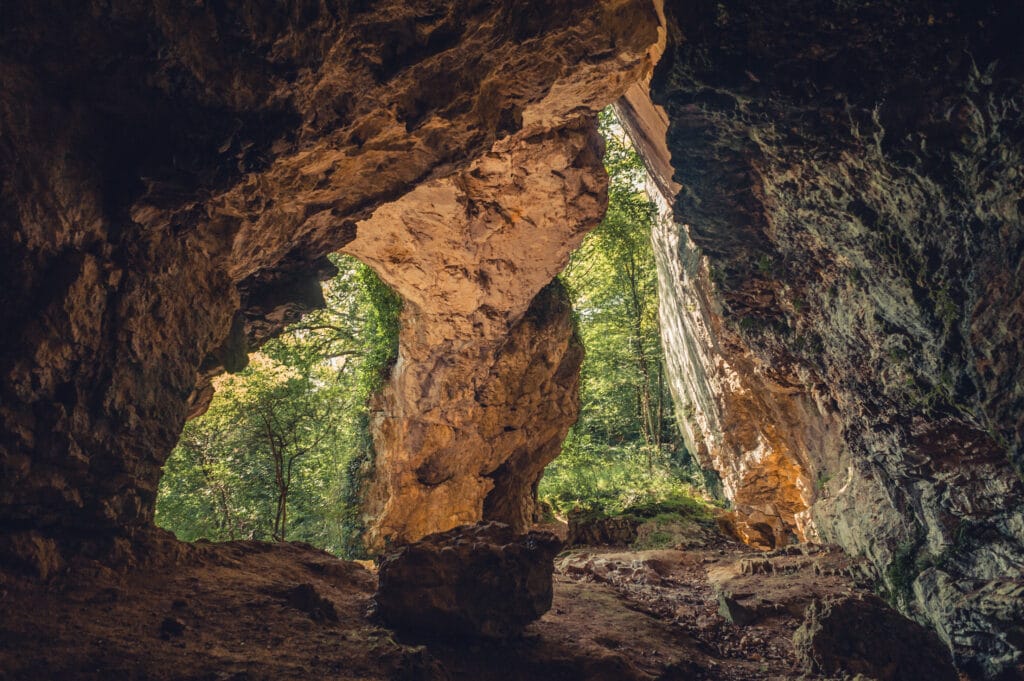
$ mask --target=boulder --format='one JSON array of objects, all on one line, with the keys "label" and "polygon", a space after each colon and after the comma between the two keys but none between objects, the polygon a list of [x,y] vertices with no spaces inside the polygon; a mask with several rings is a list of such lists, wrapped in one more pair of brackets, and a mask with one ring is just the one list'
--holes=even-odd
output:
[{"label": "boulder", "polygon": [[638,518],[627,516],[604,517],[591,512],[574,509],[568,513],[568,529],[567,544],[571,546],[598,546],[602,545],[617,546],[626,546],[632,544],[637,538],[637,530],[643,521]]},{"label": "boulder", "polygon": [[469,636],[501,639],[515,636],[550,608],[552,601],[553,558],[561,548],[561,541],[549,532],[533,532],[520,536],[510,526],[496,522],[484,522],[430,535],[419,541],[402,547],[382,560],[379,571],[379,587],[374,597],[380,618],[395,629],[430,638]]},{"label": "boulder", "polygon": [[794,635],[794,647],[807,672],[830,675],[859,674],[881,681],[912,681],[922,679],[933,681],[954,681],[958,678],[948,650],[935,633],[896,612],[877,596],[860,594],[813,602],[807,608],[804,623]]}]

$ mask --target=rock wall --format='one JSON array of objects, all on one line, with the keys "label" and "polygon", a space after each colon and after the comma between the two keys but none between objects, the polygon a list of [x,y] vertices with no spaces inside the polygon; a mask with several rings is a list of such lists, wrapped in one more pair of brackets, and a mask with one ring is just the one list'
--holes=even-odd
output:
[{"label": "rock wall", "polygon": [[[704,464],[716,468],[754,540],[816,536],[869,559],[880,587],[907,612],[936,629],[964,670],[983,677],[1019,673],[1024,654],[1020,624],[1024,619],[1024,486],[1021,475],[1024,417],[1021,321],[1024,310],[1024,175],[1024,56],[1018,45],[1024,22],[1019,2],[775,2],[667,2],[670,44],[649,89],[662,114],[635,91],[620,106],[673,216],[655,232],[663,299],[663,338],[684,431]],[[658,146],[657,126],[667,127],[667,146]]]},{"label": "rock wall", "polygon": [[[75,3],[19,0],[5,4],[0,47],[0,303],[0,468],[0,554],[44,573],[63,554],[117,552],[151,526],[156,480],[187,414],[201,412],[210,397],[208,376],[243,365],[247,350],[319,300],[316,282],[331,273],[322,257],[376,228],[374,212],[422,185],[464,175],[473,164],[486,179],[496,154],[533,141],[570,144],[569,159],[596,157],[581,119],[607,103],[654,63],[650,48],[659,38],[654,10],[646,2],[499,2],[419,0],[369,3],[295,2],[177,3],[119,0]],[[550,274],[499,313],[513,325]],[[591,214],[600,209],[600,179],[588,186]],[[394,259],[381,269],[396,272],[412,264]],[[564,228],[576,234],[585,219]],[[524,245],[536,237],[523,229]]]}]

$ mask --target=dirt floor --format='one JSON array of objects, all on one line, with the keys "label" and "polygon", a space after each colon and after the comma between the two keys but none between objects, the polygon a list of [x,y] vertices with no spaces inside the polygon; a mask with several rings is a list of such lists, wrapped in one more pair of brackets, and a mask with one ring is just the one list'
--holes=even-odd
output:
[{"label": "dirt floor", "polygon": [[[359,564],[342,561],[306,545],[245,542],[187,547],[164,552],[175,557],[151,560],[125,577],[99,567],[80,569],[43,589],[8,577],[0,587],[0,679],[121,679],[254,681],[260,679],[440,679],[493,680],[788,679],[802,677],[790,640],[801,621],[799,614],[812,596],[858,589],[850,575],[856,573],[841,554],[804,547],[764,555],[715,535],[678,550],[573,549],[558,556],[553,608],[518,640],[506,643],[453,643],[408,641],[375,622],[371,610],[376,575]],[[720,611],[739,623],[729,623]]]}]

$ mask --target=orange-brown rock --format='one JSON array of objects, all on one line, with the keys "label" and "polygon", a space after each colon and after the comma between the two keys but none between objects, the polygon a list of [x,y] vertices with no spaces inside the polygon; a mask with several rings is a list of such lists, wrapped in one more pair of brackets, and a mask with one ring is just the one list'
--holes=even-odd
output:
[{"label": "orange-brown rock", "polygon": [[617,2],[615,11],[636,21],[630,31],[590,36],[602,59],[554,86],[547,97],[521,110],[523,130],[499,141],[462,171],[428,181],[356,224],[356,238],[343,248],[371,266],[404,298],[398,360],[381,395],[375,399],[372,423],[376,461],[366,498],[367,544],[375,550],[483,518],[499,520],[523,531],[532,520],[536,484],[578,414],[578,369],[583,350],[574,336],[568,300],[557,283],[538,294],[566,264],[570,253],[604,214],[607,181],[601,161],[602,145],[594,124],[593,109],[618,97],[630,83],[649,75],[663,36],[653,6],[644,11]]},{"label": "orange-brown rock", "polygon": [[[579,118],[606,104],[653,64],[649,48],[659,39],[654,8],[642,1],[534,3],[420,0],[364,4],[151,3],[134,0],[69,4],[40,0],[18,0],[5,6],[0,51],[0,296],[0,321],[4,329],[0,358],[0,515],[7,554],[44,543],[18,540],[12,533],[41,532],[104,552],[112,535],[150,527],[159,470],[188,413],[199,413],[210,394],[205,377],[243,364],[246,351],[317,301],[316,281],[330,273],[322,257],[372,230],[375,211],[420,187],[465,173],[474,163],[483,178],[494,174],[494,155],[537,141],[567,142],[572,160],[591,142]],[[520,298],[497,311],[511,327],[555,269],[542,278],[524,277]],[[566,210],[566,234],[578,233],[601,208],[600,179],[592,178],[587,217]],[[520,231],[521,248],[536,238],[536,226]],[[29,564],[49,552],[26,549]],[[413,265],[391,262],[394,271]]]},{"label": "orange-brown rock", "polygon": [[545,465],[559,453],[561,441],[578,414],[578,372],[583,350],[574,334],[569,301],[557,282],[534,297],[564,265],[570,252],[604,212],[606,181],[600,159],[601,146],[589,118],[575,125],[525,141],[510,140],[457,176],[425,184],[357,226],[360,236],[345,249],[373,266],[404,298],[398,360],[382,394],[376,399],[372,427],[377,457],[368,495],[369,545],[408,541],[488,516],[522,529],[532,520],[533,489]]},{"label": "orange-brown rock", "polygon": [[382,396],[378,397],[372,425],[377,453],[374,472],[366,491],[366,512],[370,522],[366,539],[370,548],[414,540],[426,534],[483,518],[502,521],[522,532],[533,521],[536,486],[545,466],[558,455],[563,438],[579,412],[578,381],[583,349],[575,334],[567,295],[557,280],[540,292],[524,316],[498,342],[466,341],[458,352],[439,353],[423,366],[403,365],[401,357]]}]

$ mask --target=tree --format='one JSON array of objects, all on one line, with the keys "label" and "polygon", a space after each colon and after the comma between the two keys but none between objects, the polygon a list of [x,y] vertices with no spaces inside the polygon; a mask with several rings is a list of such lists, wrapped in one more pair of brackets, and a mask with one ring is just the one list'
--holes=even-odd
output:
[{"label": "tree", "polygon": [[379,386],[397,351],[397,316],[401,307],[399,298],[366,267],[345,256],[336,257],[339,274],[325,285],[326,308],[311,313],[253,355],[244,371],[215,378],[216,395],[207,413],[187,424],[180,441],[165,466],[157,501],[157,522],[184,539],[299,539],[344,555],[358,555],[359,513],[361,472],[372,451],[367,447],[366,412],[369,397]]},{"label": "tree", "polygon": [[[601,129],[606,141],[605,164],[609,174],[609,207],[602,222],[573,256],[564,276],[573,297],[589,358],[584,373],[585,402],[591,410],[614,415],[614,423],[602,419],[606,438],[631,439],[639,436],[645,444],[660,446],[674,437],[665,417],[668,402],[664,383],[657,305],[657,278],[650,236],[657,210],[644,191],[644,166],[610,111],[601,114]],[[603,379],[610,375],[617,379],[613,384]],[[592,419],[583,418],[584,424],[595,425]]]}]

